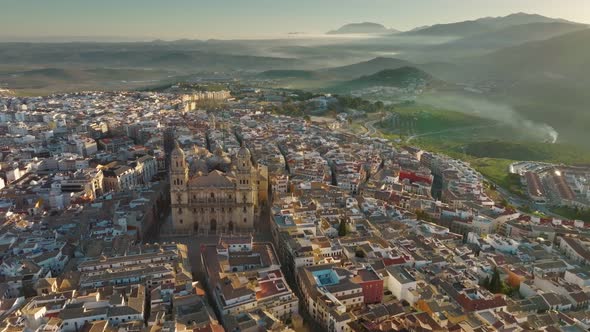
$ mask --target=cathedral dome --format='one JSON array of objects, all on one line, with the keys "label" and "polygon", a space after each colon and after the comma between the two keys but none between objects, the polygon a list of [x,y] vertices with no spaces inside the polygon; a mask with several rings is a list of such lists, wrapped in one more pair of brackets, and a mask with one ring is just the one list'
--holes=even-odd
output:
[{"label": "cathedral dome", "polygon": [[220,170],[224,172],[228,172],[230,170],[231,166],[231,158],[228,157],[219,146],[218,146],[215,151],[214,155],[207,159],[207,164],[210,170],[216,169]]},{"label": "cathedral dome", "polygon": [[180,148],[180,144],[176,140],[175,148],[172,150],[171,155],[172,158],[180,158],[184,159],[185,158],[185,154],[181,147]]},{"label": "cathedral dome", "polygon": [[237,154],[237,158],[243,160],[250,160],[251,158],[251,154],[250,150],[243,145],[242,145]]}]

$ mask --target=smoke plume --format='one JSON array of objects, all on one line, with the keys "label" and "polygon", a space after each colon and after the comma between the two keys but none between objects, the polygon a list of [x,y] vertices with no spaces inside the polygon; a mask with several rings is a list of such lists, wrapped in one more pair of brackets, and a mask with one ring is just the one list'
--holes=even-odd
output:
[{"label": "smoke plume", "polygon": [[555,129],[546,123],[537,122],[527,119],[518,113],[511,107],[507,105],[493,102],[485,99],[451,94],[433,94],[425,96],[420,100],[425,103],[440,108],[457,111],[502,123],[512,127],[516,129],[520,129],[534,137],[552,143],[556,143],[559,135]]}]

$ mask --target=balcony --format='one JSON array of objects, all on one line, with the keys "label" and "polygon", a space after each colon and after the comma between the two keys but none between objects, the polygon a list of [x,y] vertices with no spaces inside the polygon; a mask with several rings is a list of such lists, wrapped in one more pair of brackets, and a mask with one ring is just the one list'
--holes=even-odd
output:
[{"label": "balcony", "polygon": [[189,203],[191,204],[202,205],[225,205],[236,204],[236,201],[233,199],[222,199],[211,198],[207,199],[191,199]]}]

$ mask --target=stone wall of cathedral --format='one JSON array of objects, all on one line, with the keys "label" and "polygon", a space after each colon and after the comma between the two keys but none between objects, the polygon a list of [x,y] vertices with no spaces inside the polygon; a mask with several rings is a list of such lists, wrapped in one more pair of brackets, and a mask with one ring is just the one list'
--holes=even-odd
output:
[{"label": "stone wall of cathedral", "polygon": [[249,196],[252,191],[245,192],[241,192],[234,188],[218,189],[220,188],[189,188],[184,192],[178,192],[176,199],[172,196],[173,202],[173,218],[174,226],[176,231],[185,231],[204,235],[213,234],[242,233],[253,231],[255,218],[255,206],[249,198],[245,203],[243,195]]}]

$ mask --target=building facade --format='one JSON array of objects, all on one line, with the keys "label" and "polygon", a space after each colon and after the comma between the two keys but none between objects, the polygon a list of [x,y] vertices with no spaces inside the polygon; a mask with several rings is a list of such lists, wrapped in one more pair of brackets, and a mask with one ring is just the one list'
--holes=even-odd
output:
[{"label": "building facade", "polygon": [[259,213],[259,205],[261,201],[259,191],[266,191],[268,186],[266,180],[261,175],[257,168],[252,165],[250,150],[242,146],[233,158],[228,157],[218,148],[213,155],[204,149],[198,150],[189,163],[183,150],[177,145],[171,154],[170,180],[171,186],[171,200],[174,232],[190,232],[203,235],[212,234],[244,233],[253,231],[256,217]]}]

